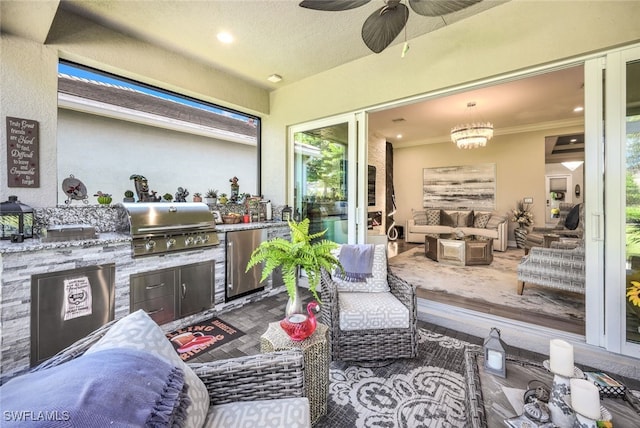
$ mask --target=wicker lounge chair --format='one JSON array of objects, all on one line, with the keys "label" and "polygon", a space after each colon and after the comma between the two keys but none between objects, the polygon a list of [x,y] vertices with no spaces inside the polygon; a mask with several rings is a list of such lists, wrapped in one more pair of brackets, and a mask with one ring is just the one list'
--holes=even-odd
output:
[{"label": "wicker lounge chair", "polygon": [[[329,326],[330,343],[332,359],[340,361],[371,361],[401,358],[414,358],[417,354],[417,335],[416,294],[415,287],[402,280],[390,272],[386,273],[387,283],[389,288],[389,292],[351,292],[339,291],[340,286],[327,271],[323,271],[321,276],[322,322]],[[397,301],[391,305],[399,304],[408,317],[408,324],[405,328],[389,327],[378,324],[379,318],[368,320],[365,307],[367,294],[375,295],[375,299],[388,299]],[[358,299],[361,313],[355,315],[364,319],[363,326],[356,329],[344,330],[345,314],[341,313],[341,295]],[[376,317],[387,308],[382,304],[370,308],[370,312]]]}]

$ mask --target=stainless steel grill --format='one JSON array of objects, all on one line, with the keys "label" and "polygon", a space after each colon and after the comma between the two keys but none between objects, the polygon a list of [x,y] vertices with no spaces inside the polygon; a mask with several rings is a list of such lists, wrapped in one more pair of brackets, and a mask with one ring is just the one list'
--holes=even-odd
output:
[{"label": "stainless steel grill", "polygon": [[206,204],[202,203],[177,203],[144,202],[140,203],[123,203],[129,218],[132,241],[133,256],[158,255],[170,252],[183,251],[218,245],[219,241],[213,216]]}]

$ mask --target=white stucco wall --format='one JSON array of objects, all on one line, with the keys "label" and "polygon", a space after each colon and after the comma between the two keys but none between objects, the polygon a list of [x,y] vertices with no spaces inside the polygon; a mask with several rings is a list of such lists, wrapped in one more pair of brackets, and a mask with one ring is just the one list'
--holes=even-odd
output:
[{"label": "white stucco wall", "polygon": [[[133,174],[144,175],[149,181],[150,190],[156,190],[159,197],[167,193],[175,196],[178,187],[187,188],[190,194],[186,201],[191,201],[194,193],[198,192],[204,195],[208,189],[216,189],[230,195],[230,177],[238,176],[240,192],[257,194],[257,150],[256,146],[223,141],[185,133],[167,130],[79,112],[61,109],[58,118],[58,184],[72,174],[83,182],[87,188],[90,203],[96,203],[95,193],[99,190],[113,195],[114,202],[122,201],[124,190],[135,190],[134,183],[128,178]],[[64,203],[66,196],[58,186],[58,203]]]}]

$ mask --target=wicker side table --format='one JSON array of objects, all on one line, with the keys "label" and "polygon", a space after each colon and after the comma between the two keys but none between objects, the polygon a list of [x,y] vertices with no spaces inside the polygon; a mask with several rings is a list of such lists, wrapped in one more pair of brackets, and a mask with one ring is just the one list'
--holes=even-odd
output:
[{"label": "wicker side table", "polygon": [[315,423],[327,413],[327,407],[329,376],[329,367],[330,359],[327,333],[329,328],[325,325],[318,322],[315,332],[308,338],[299,342],[294,341],[283,331],[278,322],[269,323],[267,331],[260,337],[261,349],[262,353],[272,352],[291,349],[299,349],[303,352],[304,366],[304,386],[305,394],[309,400],[310,408],[311,424]]}]

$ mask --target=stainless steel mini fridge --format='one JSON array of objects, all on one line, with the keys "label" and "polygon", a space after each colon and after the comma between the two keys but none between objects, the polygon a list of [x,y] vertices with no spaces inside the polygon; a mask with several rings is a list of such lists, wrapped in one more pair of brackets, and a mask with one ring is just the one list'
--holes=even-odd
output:
[{"label": "stainless steel mini fridge", "polygon": [[54,355],[61,350],[90,333],[99,327],[114,319],[115,283],[115,263],[35,275],[31,279],[31,365],[33,366]]},{"label": "stainless steel mini fridge", "polygon": [[260,283],[260,279],[262,272],[262,266],[256,266],[249,270],[249,272],[245,272],[247,264],[254,249],[258,247],[262,241],[266,240],[266,230],[262,229],[251,229],[229,232],[226,233],[226,258],[227,262],[226,269],[226,300],[230,300],[256,291],[263,288],[264,284]]}]

